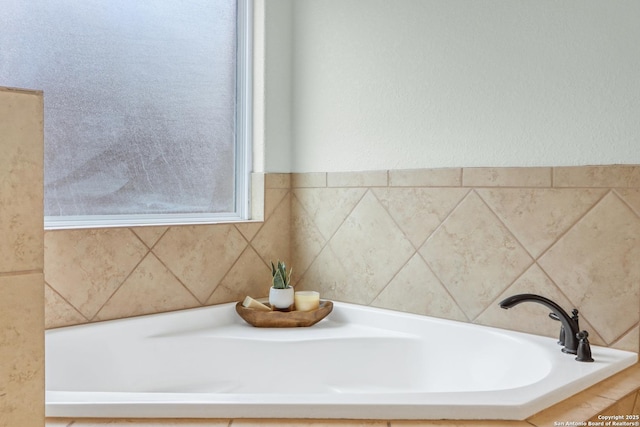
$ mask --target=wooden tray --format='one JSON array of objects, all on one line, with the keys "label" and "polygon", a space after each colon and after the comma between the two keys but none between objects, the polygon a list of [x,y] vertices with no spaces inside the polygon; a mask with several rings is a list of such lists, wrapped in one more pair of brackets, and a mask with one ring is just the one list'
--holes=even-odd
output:
[{"label": "wooden tray", "polygon": [[282,311],[265,311],[244,307],[240,301],[236,305],[236,311],[246,322],[256,327],[269,327],[273,328],[294,327],[306,327],[311,326],[323,319],[333,310],[333,303],[330,301],[320,301],[319,307],[312,311],[290,311],[286,312]]}]

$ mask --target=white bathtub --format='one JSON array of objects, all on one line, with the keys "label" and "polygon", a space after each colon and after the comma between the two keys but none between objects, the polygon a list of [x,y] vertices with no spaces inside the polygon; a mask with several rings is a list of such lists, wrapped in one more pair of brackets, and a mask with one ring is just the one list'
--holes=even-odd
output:
[{"label": "white bathtub", "polygon": [[[277,329],[255,328],[245,323],[236,313],[232,304],[49,330],[46,334],[46,414],[51,417],[320,418],[403,419],[523,419],[637,362],[637,354],[593,346],[594,363],[576,362],[573,355],[563,354],[554,339],[338,302],[328,317],[312,327]],[[505,312],[505,316],[519,316],[517,312]]]}]

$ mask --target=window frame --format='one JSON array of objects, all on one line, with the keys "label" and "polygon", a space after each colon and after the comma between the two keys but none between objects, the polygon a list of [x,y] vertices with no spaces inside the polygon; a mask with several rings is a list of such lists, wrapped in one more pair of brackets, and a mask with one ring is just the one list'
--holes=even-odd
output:
[{"label": "window frame", "polygon": [[51,230],[143,226],[160,226],[210,224],[245,221],[250,220],[251,206],[251,181],[250,177],[252,161],[252,121],[253,99],[252,93],[253,83],[253,0],[237,0],[236,45],[236,90],[235,127],[235,174],[234,211],[222,213],[166,214],[81,215],[75,216],[44,216],[44,230]]}]

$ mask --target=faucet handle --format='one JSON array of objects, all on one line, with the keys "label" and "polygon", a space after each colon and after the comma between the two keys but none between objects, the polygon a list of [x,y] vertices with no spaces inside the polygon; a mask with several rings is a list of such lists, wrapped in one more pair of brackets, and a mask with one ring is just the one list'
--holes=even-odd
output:
[{"label": "faucet handle", "polygon": [[[564,326],[561,325],[560,329],[559,338],[557,342],[558,345],[564,346],[565,344],[565,331]],[[549,316],[550,318],[556,321],[560,321],[560,319],[556,313],[550,311]]]},{"label": "faucet handle", "polygon": [[[573,309],[572,311],[572,315],[571,319],[578,323],[579,320],[579,312],[577,309]],[[549,315],[550,318],[557,321],[560,321],[560,319],[556,313],[552,312],[550,312]]]},{"label": "faucet handle", "polygon": [[581,362],[593,362],[594,360],[592,357],[592,355],[588,338],[589,334],[586,330],[577,333],[576,336],[579,340],[577,351],[577,357],[574,359]]}]

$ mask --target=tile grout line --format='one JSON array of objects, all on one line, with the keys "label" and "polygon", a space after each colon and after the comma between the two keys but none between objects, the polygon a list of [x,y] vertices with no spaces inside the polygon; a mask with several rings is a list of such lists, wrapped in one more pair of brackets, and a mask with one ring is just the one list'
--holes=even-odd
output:
[{"label": "tile grout line", "polygon": [[196,296],[189,288],[177,275],[164,261],[160,256],[153,251],[153,250],[157,245],[167,234],[172,227],[173,226],[167,226],[167,228],[155,241],[151,246],[147,245],[135,232],[136,231],[131,230],[142,243],[149,248],[148,252],[138,264],[131,272],[123,281],[116,291],[109,298],[96,314],[100,312],[104,306],[113,296],[133,273],[147,256],[150,254],[167,270],[188,293],[197,301],[200,306],[204,306]]},{"label": "tile grout line", "polygon": [[630,328],[623,332],[615,339],[610,343],[607,345],[610,347],[614,345],[621,340],[631,333],[632,331],[640,325],[640,322],[636,322],[635,324],[630,327]]},{"label": "tile grout line", "polygon": [[475,194],[481,199],[483,203],[489,210],[492,214],[499,222],[509,233],[533,261],[535,262],[536,258],[530,251],[522,241],[517,236],[514,232],[495,210],[490,203],[485,200],[479,192],[474,189]]},{"label": "tile grout line", "polygon": [[132,233],[133,233],[136,238],[151,251],[162,239],[167,233],[172,226],[166,226],[166,230],[163,232],[161,234],[155,241],[152,245],[147,244],[135,231],[135,227],[125,227]]},{"label": "tile grout line", "polygon": [[[292,206],[294,197],[296,199],[299,206],[303,210],[309,221],[314,228],[322,238],[324,241],[320,249],[311,262],[302,273],[296,281],[296,284],[300,282],[304,277],[313,264],[315,260],[322,252],[328,244],[329,240],[325,238],[321,231],[320,231],[309,213],[303,204],[299,201],[298,197],[294,194],[292,194]],[[291,245],[291,238],[293,235],[290,230],[290,247]],[[290,213],[293,215],[293,212]],[[293,223],[293,221],[290,222]]]},{"label": "tile grout line", "polygon": [[189,288],[183,281],[165,262],[160,256],[153,251],[153,249],[162,239],[167,234],[169,230],[166,230],[162,235],[156,242],[150,250],[149,253],[153,255],[160,263],[178,282],[201,306],[204,306],[197,297]]},{"label": "tile grout line", "polygon": [[536,259],[511,229],[502,219],[487,201],[482,196],[475,188],[472,190],[480,199],[494,217],[526,253],[529,258],[529,263],[519,274],[502,289],[497,293],[491,304],[487,305],[474,319],[471,319],[471,322],[475,322],[485,311],[489,309],[500,295],[506,291],[518,281],[523,276],[530,270],[533,265],[537,264]]},{"label": "tile grout line", "polygon": [[140,265],[152,252],[152,251],[148,249],[144,256],[140,260],[131,270],[124,278],[116,288],[109,296],[95,313],[89,321],[91,322],[95,322],[98,315],[106,305],[121,288],[123,285],[136,270]]},{"label": "tile grout line", "polygon": [[468,189],[468,190],[434,230],[425,240],[417,251],[417,252],[427,267],[438,281],[446,293],[464,316],[468,322],[472,322],[467,312],[462,307],[459,302],[454,296],[445,282],[435,271],[427,259],[421,253],[420,249],[424,247],[431,238],[443,227],[445,223],[464,202],[469,196],[474,189]]},{"label": "tile grout line", "polygon": [[[442,228],[443,226],[464,201],[469,197],[469,195],[473,190],[473,188],[468,188],[467,191],[453,207],[444,217],[440,222],[440,223],[425,239],[417,250],[419,252],[422,247],[436,234],[438,230]],[[464,187],[455,187],[458,188],[466,188]]]},{"label": "tile grout line", "polygon": [[[506,223],[501,218],[488,202],[476,191],[475,191],[488,208],[498,220],[502,224],[525,251],[532,261],[516,278],[503,289],[500,292],[494,300],[494,303],[499,296],[511,287],[535,265],[538,267],[560,293],[569,301],[571,301],[562,290],[562,289],[538,263],[539,258],[548,250],[556,244],[562,237],[567,232],[574,226],[570,225],[565,232],[561,234],[544,250],[537,257],[533,255]],[[491,305],[488,305],[474,320],[475,322]],[[590,207],[587,211],[591,209]],[[597,201],[596,204],[600,201]]]},{"label": "tile grout line", "polygon": [[[44,279],[44,286],[50,288],[52,292],[56,294],[67,304],[77,313],[83,318],[85,319],[87,323],[92,322],[70,302],[56,289]],[[45,324],[46,322],[46,317],[45,319]]]},{"label": "tile grout line", "polygon": [[0,272],[0,278],[10,277],[15,276],[19,276],[37,274],[44,274],[44,269],[36,269],[34,270],[26,270],[14,271]]},{"label": "tile grout line", "polygon": [[556,239],[534,259],[538,262],[542,258],[555,246],[580,222],[598,205],[599,205],[606,196],[611,193],[611,189],[608,190],[604,192],[603,195],[594,202],[593,205],[586,209],[584,213],[577,218],[573,223],[569,225],[565,231],[558,235]]},{"label": "tile grout line", "polygon": [[640,211],[636,211],[636,210],[632,205],[628,203],[625,197],[619,193],[619,189],[618,188],[614,188],[610,191],[613,193],[633,212],[640,220]]},{"label": "tile grout line", "polygon": [[344,271],[349,271],[349,269],[345,268],[344,264],[341,259],[341,257],[337,256],[333,249],[332,249],[330,245],[331,241],[343,226],[349,217],[350,217],[369,191],[370,191],[370,187],[350,187],[353,188],[360,188],[365,190],[359,199],[354,204],[352,208],[342,221],[339,226],[337,226],[335,230],[331,236],[327,241],[321,252],[326,249],[330,251],[335,257]]},{"label": "tile grout line", "polygon": [[[252,244],[247,244],[238,257],[232,262],[230,267],[221,278],[204,300],[201,304],[203,306],[208,306],[207,302],[211,299],[213,295],[220,285],[226,278],[231,272],[236,265],[248,250],[252,250],[257,255],[260,260],[264,262],[262,258],[257,252],[251,245]],[[265,263],[265,267],[269,267],[266,265]]]},{"label": "tile grout line", "polygon": [[472,321],[468,315],[457,300],[451,293],[449,289],[443,281],[434,270],[427,260],[423,257],[421,253],[420,254],[418,250],[417,255],[422,259],[426,266],[436,279],[444,291],[459,310],[464,316],[470,324]]},{"label": "tile grout line", "polygon": [[366,305],[371,305],[384,291],[393,281],[397,276],[407,265],[411,260],[416,255],[418,250],[413,243],[407,236],[404,230],[398,223],[394,217],[389,211],[386,206],[383,204],[375,193],[375,191],[371,191],[372,195],[377,202],[401,233],[403,238],[410,244],[413,249],[412,253],[392,276],[386,284],[376,294]]},{"label": "tile grout line", "polygon": [[[105,306],[109,302],[122,286],[139,266],[148,255],[152,252],[144,242],[142,242],[147,251],[123,279],[118,285],[114,291],[108,296],[99,308],[93,315],[89,320],[89,322],[95,322],[96,317]],[[134,235],[137,239],[141,241],[135,232],[133,232],[130,228],[126,228],[130,233]]]}]

